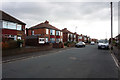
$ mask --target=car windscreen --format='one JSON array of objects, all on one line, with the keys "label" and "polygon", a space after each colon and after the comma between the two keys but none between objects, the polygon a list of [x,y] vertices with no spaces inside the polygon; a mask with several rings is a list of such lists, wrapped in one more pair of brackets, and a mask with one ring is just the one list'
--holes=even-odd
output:
[{"label": "car windscreen", "polygon": [[99,43],[108,43],[108,41],[106,40],[100,40]]}]

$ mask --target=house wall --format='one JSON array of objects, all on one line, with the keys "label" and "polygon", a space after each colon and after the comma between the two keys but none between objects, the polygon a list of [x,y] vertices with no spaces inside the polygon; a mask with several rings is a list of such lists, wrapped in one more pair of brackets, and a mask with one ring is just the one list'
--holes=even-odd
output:
[{"label": "house wall", "polygon": [[63,35],[61,36],[62,35],[56,36],[56,29],[55,31],[55,35],[50,35],[50,29],[48,29],[48,34],[46,34],[46,28],[42,29],[32,29],[34,30],[28,29],[28,36],[31,35],[32,35],[32,31],[34,31],[34,35],[38,34],[42,34],[42,35],[45,39],[47,36],[49,42],[50,40],[50,38],[55,38],[55,42],[56,40],[56,38],[63,39]]},{"label": "house wall", "polygon": [[68,33],[64,33],[63,31],[63,42],[67,42],[68,40]]},{"label": "house wall", "polygon": [[[18,35],[19,37],[20,35],[22,40],[25,40],[25,25],[22,25],[22,30],[7,29],[3,28],[2,31],[2,36],[5,37],[5,35],[12,35],[16,36],[16,41],[18,39]],[[25,41],[24,41],[23,46],[25,46]],[[11,37],[6,37],[9,38]],[[7,40],[8,40],[8,39],[7,38]]]}]

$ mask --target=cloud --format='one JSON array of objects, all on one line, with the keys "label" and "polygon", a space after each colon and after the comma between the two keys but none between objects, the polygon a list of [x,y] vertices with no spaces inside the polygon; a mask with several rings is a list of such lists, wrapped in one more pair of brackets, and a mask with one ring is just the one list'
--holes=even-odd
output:
[{"label": "cloud", "polygon": [[[72,31],[73,31],[72,28],[76,27],[74,26],[79,26],[84,31],[78,31],[78,33],[83,33],[88,35],[88,34],[93,36],[97,36],[97,33],[97,32],[100,27],[100,25],[103,26],[103,24],[109,26],[111,25],[108,25],[110,21],[110,3],[108,2],[4,2],[2,6],[3,11],[4,11],[17,18],[26,23],[28,25],[25,27],[30,27],[42,22],[46,20],[50,21],[50,25],[51,24],[61,29],[65,27],[66,27]],[[114,18],[116,22],[117,20],[118,16],[118,9],[117,11],[118,4],[116,1],[114,4]],[[94,31],[96,34],[90,34],[90,30],[92,31],[93,31],[92,26],[93,28],[94,26]],[[110,27],[106,27],[103,31],[106,32],[107,28],[109,28]],[[99,28],[95,28],[97,25],[98,27]],[[87,30],[85,30],[89,28],[89,30]]]}]

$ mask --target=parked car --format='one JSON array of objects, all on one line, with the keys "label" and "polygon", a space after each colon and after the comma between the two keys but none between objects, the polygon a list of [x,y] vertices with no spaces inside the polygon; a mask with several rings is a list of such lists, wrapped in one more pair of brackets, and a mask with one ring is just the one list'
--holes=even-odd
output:
[{"label": "parked car", "polygon": [[85,43],[81,41],[81,42],[76,43],[75,47],[85,47]]},{"label": "parked car", "polygon": [[98,49],[109,49],[109,42],[106,40],[100,40],[98,43]]},{"label": "parked car", "polygon": [[93,41],[92,40],[90,44],[92,45],[95,45],[95,42]]}]

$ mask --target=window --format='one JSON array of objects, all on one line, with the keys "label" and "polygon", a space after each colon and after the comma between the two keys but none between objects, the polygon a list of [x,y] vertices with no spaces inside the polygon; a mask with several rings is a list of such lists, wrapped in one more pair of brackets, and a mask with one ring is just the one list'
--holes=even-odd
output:
[{"label": "window", "polygon": [[56,35],[59,36],[60,35],[60,31],[56,31]]},{"label": "window", "polygon": [[46,42],[48,42],[48,38],[46,38]]},{"label": "window", "polygon": [[3,21],[3,28],[8,28],[8,23],[5,21]]},{"label": "window", "polygon": [[71,36],[72,38],[72,33]]},{"label": "window", "polygon": [[63,42],[63,39],[61,37],[61,42]]},{"label": "window", "polygon": [[58,38],[56,38],[56,42],[59,43],[60,41],[60,39]]},{"label": "window", "polygon": [[61,37],[63,33],[61,31]]},{"label": "window", "polygon": [[50,30],[50,35],[55,35],[55,30]]},{"label": "window", "polygon": [[12,29],[18,30],[22,30],[22,25],[15,23],[6,21],[2,21],[3,23],[3,28]]},{"label": "window", "polygon": [[68,36],[69,38],[69,34],[68,32]]},{"label": "window", "polygon": [[76,38],[76,35],[74,35],[74,38]]},{"label": "window", "polygon": [[34,31],[32,31],[32,35],[34,35]]},{"label": "window", "polygon": [[16,23],[8,22],[8,28],[11,29],[16,29],[16,25],[18,25]]},{"label": "window", "polygon": [[14,39],[15,40],[17,40],[17,36],[15,34]]},{"label": "window", "polygon": [[46,30],[46,34],[49,34],[49,30],[47,28]]},{"label": "window", "polygon": [[82,39],[82,36],[80,36],[79,39]]},{"label": "window", "polygon": [[50,38],[50,41],[55,41],[55,38]]},{"label": "window", "polygon": [[19,25],[17,25],[17,30],[22,30],[22,25],[17,24]]}]

